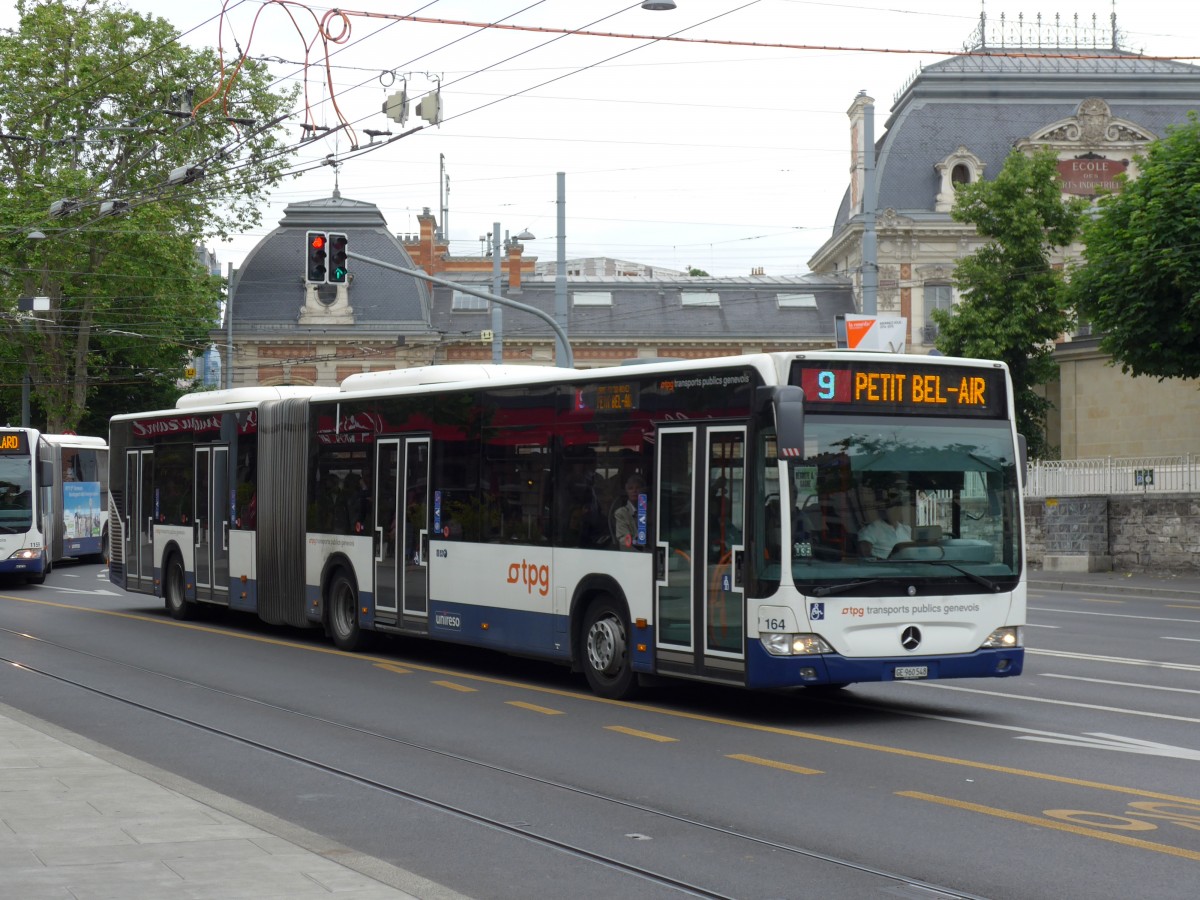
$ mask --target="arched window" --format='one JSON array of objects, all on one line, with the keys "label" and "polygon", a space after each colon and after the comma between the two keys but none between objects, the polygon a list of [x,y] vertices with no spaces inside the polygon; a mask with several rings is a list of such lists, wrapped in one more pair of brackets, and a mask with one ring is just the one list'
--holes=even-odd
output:
[{"label": "arched window", "polygon": [[982,178],[985,165],[983,161],[964,146],[960,145],[956,150],[934,166],[939,178],[939,189],[934,202],[934,211],[948,213],[953,207],[956,186],[977,182]]}]

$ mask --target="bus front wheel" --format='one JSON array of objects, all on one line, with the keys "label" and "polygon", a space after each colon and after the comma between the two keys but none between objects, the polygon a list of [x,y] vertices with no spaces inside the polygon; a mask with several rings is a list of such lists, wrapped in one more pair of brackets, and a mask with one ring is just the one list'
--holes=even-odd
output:
[{"label": "bus front wheel", "polygon": [[358,603],[357,592],[353,581],[345,571],[339,570],[334,576],[330,585],[328,612],[329,632],[334,643],[340,650],[351,651],[357,649],[361,643],[362,635],[358,621],[357,610]]},{"label": "bus front wheel", "polygon": [[166,563],[163,580],[163,592],[165,608],[172,617],[178,620],[188,620],[195,617],[196,608],[194,603],[186,598],[186,578],[183,563],[179,555],[173,553]]},{"label": "bus front wheel", "polygon": [[583,632],[583,667],[586,678],[593,692],[606,699],[625,699],[633,696],[637,688],[637,678],[631,667],[628,622],[621,608],[610,598],[606,596],[595,600],[588,609]]}]

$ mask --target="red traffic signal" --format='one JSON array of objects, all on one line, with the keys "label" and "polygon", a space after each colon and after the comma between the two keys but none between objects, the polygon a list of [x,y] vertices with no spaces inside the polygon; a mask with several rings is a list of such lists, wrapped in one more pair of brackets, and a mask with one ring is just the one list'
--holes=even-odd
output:
[{"label": "red traffic signal", "polygon": [[328,241],[326,233],[309,231],[307,235],[306,255],[306,282],[311,283],[327,283],[327,247]]}]

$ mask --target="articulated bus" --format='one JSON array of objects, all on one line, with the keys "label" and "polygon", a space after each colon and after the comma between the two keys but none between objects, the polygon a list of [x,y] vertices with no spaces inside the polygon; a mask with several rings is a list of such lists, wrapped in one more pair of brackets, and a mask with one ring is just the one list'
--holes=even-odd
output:
[{"label": "articulated bus", "polygon": [[338,388],[245,388],[184,396],[172,410],[116,416],[111,423],[112,583],[161,598],[170,614],[185,619],[209,604],[249,612],[270,623],[323,628],[339,648],[354,649],[368,632],[431,638],[557,661],[582,671],[596,694],[619,699],[663,675],[752,688],[843,685],[864,681],[1020,675],[1026,602],[1020,451],[1008,373],[1003,363],[829,350],[578,370],[504,366],[442,366],[352,375]]},{"label": "articulated bus", "polygon": [[59,434],[44,434],[33,428],[0,427],[0,574],[14,575],[34,584],[42,584],[55,563],[71,557],[102,563],[106,554],[108,502],[107,493],[108,468],[107,443],[101,438]]}]

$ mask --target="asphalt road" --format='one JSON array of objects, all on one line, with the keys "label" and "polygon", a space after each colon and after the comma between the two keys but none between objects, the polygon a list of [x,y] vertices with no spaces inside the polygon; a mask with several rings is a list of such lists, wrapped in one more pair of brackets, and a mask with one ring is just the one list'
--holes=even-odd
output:
[{"label": "asphalt road", "polygon": [[1031,590],[1025,674],[1017,679],[857,685],[841,692],[748,693],[687,684],[654,690],[638,703],[612,703],[592,696],[579,678],[553,666],[422,642],[382,641],[368,653],[341,654],[318,634],[264,627],[245,617],[221,615],[179,624],[146,597],[118,592],[97,566],[59,566],[42,587],[0,584],[0,658],[17,664],[0,675],[1,701],[473,897],[897,897],[1080,898],[1138,896],[1195,899],[1200,875],[1200,603],[1195,597]]}]

